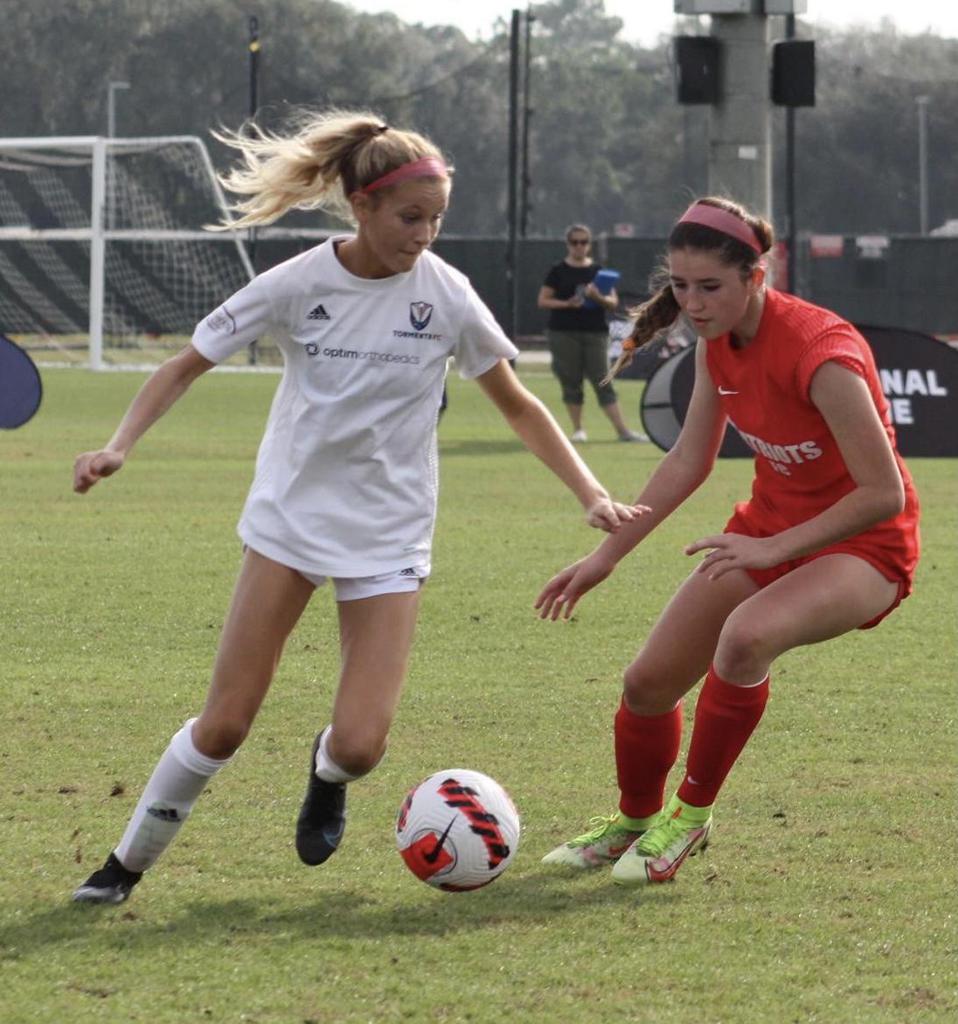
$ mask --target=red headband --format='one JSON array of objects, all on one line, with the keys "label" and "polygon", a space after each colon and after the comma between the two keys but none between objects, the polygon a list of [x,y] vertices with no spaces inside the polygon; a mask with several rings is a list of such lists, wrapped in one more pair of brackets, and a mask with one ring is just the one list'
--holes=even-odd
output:
[{"label": "red headband", "polygon": [[442,159],[434,156],[426,156],[416,160],[402,165],[398,168],[376,179],[358,191],[367,193],[413,178],[431,177],[448,178],[447,167]]},{"label": "red headband", "polygon": [[705,226],[736,239],[751,248],[758,254],[762,254],[762,248],[752,228],[742,219],[722,208],[705,203],[696,202],[689,207],[677,223],[691,223]]}]

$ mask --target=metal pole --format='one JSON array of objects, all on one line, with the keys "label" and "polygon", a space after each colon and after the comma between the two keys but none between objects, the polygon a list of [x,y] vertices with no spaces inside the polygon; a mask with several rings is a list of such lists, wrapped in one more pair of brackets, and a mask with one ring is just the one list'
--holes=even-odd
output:
[{"label": "metal pole", "polygon": [[[260,48],[258,20],[256,16],[250,16],[248,24],[249,34],[249,110],[248,115],[250,123],[254,123],[258,108],[258,68]],[[247,247],[250,261],[255,273],[256,231],[255,227],[250,227],[247,234]],[[255,365],[258,360],[258,345],[255,339],[248,347],[248,365]]]},{"label": "metal pole", "polygon": [[89,308],[89,358],[91,370],[101,370],[103,365],[104,268],[105,264],[103,222],[106,160],[106,147],[103,138],[95,138],[93,145],[92,157],[90,271]]},{"label": "metal pole", "polygon": [[682,104],[683,122],[683,185],[692,195],[698,195],[698,190],[693,167],[692,116],[690,104]]},{"label": "metal pole", "polygon": [[[104,155],[105,165],[105,210],[106,214],[105,223],[107,230],[113,230],[116,225],[116,176],[115,159],[112,149],[107,145]],[[114,138],[116,133],[116,91],[122,89],[127,91],[130,87],[130,83],[125,81],[108,81],[107,111],[107,134],[108,140]],[[101,280],[101,289],[104,284]]]},{"label": "metal pole", "polygon": [[508,185],[508,250],[507,263],[508,271],[511,338],[515,344],[518,334],[518,197],[517,193],[518,177],[518,163],[519,51],[520,12],[515,8],[512,12],[510,40]]},{"label": "metal pole", "polygon": [[529,218],[529,189],[531,182],[529,171],[530,121],[533,112],[530,106],[531,28],[535,18],[530,7],[525,14],[525,26],[523,88],[523,106],[521,152],[519,233],[522,238],[527,237]]},{"label": "metal pole", "polygon": [[107,136],[111,138],[115,136],[116,132],[115,102],[115,94],[117,90],[130,88],[130,83],[125,81],[109,81],[108,86],[107,109]]},{"label": "metal pole", "polygon": [[[786,236],[787,278],[786,288],[794,294],[798,295],[797,280],[797,237],[796,214],[795,177],[795,107],[790,105],[785,108],[785,221]],[[795,14],[788,14],[785,19],[785,39],[795,39],[796,29]]]},{"label": "metal pole", "polygon": [[258,109],[258,64],[260,49],[258,20],[256,16],[251,16],[248,23],[249,31],[249,116],[250,120],[254,120]]},{"label": "metal pole", "polygon": [[758,13],[712,14],[711,34],[721,42],[721,66],[722,96],[709,109],[709,155],[708,190],[711,195],[727,195],[765,217],[769,216],[771,205],[771,151],[769,79],[769,41],[768,16]]},{"label": "metal pole", "polygon": [[920,230],[921,235],[927,235],[929,226],[928,211],[928,165],[927,142],[927,110],[930,97],[926,95],[917,96],[919,139],[919,196]]}]

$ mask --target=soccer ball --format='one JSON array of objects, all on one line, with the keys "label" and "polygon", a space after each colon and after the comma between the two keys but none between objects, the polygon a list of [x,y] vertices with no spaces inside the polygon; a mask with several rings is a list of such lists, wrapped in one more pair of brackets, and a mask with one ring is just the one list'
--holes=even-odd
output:
[{"label": "soccer ball", "polygon": [[407,866],[421,880],[434,887],[453,892],[477,889],[493,881],[505,870],[514,858],[519,843],[520,821],[516,807],[502,786],[485,774],[470,769],[450,769],[433,774],[413,788],[405,798],[397,816],[396,827],[397,846]]}]

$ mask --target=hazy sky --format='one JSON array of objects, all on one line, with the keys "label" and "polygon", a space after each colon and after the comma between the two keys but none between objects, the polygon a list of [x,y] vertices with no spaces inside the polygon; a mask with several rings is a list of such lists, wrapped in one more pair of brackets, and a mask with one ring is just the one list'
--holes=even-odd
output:
[{"label": "hazy sky", "polygon": [[[807,12],[800,18],[813,24],[822,23],[837,25],[860,23],[874,26],[884,17],[890,17],[904,33],[918,33],[928,30],[945,37],[958,38],[958,3],[953,0],[816,0],[807,0]],[[497,17],[508,20],[513,9],[525,10],[528,2],[516,0],[472,0],[468,2],[444,0],[341,0],[355,9],[372,13],[389,10],[408,23],[455,24],[469,37],[488,36]],[[660,34],[671,34],[674,16],[672,0],[605,0],[606,11],[623,19],[625,23],[623,35],[627,40],[649,44],[655,43]]]}]

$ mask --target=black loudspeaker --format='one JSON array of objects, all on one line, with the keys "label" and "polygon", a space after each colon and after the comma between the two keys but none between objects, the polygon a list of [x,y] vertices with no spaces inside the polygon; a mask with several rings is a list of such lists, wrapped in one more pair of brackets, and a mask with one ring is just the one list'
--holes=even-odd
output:
[{"label": "black loudspeaker", "polygon": [[772,52],[771,95],[773,103],[784,106],[795,107],[815,105],[815,54],[814,41],[806,40],[785,40],[774,43]]},{"label": "black loudspeaker", "polygon": [[720,52],[719,40],[710,36],[678,36],[674,38],[675,52],[677,99],[680,104],[715,104],[720,98],[719,66]]}]

